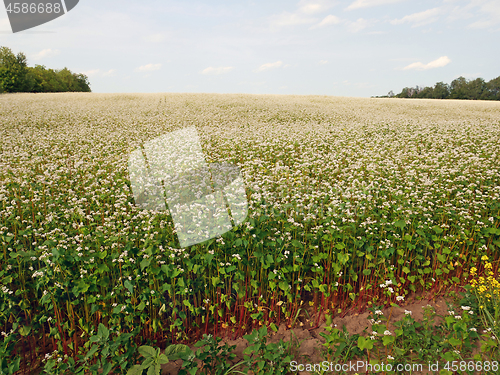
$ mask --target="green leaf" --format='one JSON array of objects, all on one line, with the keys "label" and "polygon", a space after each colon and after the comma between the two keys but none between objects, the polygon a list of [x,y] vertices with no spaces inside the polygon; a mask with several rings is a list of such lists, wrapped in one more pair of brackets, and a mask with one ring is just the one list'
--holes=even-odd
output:
[{"label": "green leaf", "polygon": [[386,346],[394,342],[395,341],[395,337],[391,335],[384,335],[383,339],[382,342],[383,340],[383,345]]},{"label": "green leaf", "polygon": [[140,264],[141,270],[141,271],[145,269],[144,268],[148,267],[150,265],[151,259],[147,258],[146,258],[142,260]]},{"label": "green leaf", "polygon": [[455,338],[450,338],[449,341],[450,344],[454,346],[457,346],[461,344],[462,342],[462,341]]},{"label": "green leaf", "polygon": [[99,336],[95,335],[94,335],[90,337],[90,342],[94,343],[99,342],[101,338]]},{"label": "green leaf", "polygon": [[146,306],[145,302],[143,301],[141,301],[137,307],[138,310],[140,311],[144,310],[144,309]]},{"label": "green leaf", "polygon": [[128,370],[126,375],[142,375],[142,373],[143,367],[140,365],[134,365]]},{"label": "green leaf", "polygon": [[110,270],[106,264],[98,264],[97,267],[99,273],[109,272],[108,271]]},{"label": "green leaf", "polygon": [[23,326],[19,329],[19,333],[23,336],[25,337],[26,336],[30,333],[31,329],[32,328],[27,326]]},{"label": "green leaf", "polygon": [[358,348],[363,351],[364,349],[368,349],[369,350],[373,349],[373,344],[372,340],[364,338],[365,337],[360,336],[358,339]]},{"label": "green leaf", "polygon": [[102,371],[101,375],[105,375],[109,373],[111,370],[113,366],[112,367],[112,363],[108,362],[106,362],[102,369]]},{"label": "green leaf", "polygon": [[93,345],[89,352],[88,351],[85,357],[85,359],[87,359],[91,357],[97,352],[99,348],[98,345]]},{"label": "green leaf", "polygon": [[160,364],[156,364],[154,365],[149,367],[147,374],[148,375],[160,375],[161,368]]},{"label": "green leaf", "polygon": [[154,358],[156,355],[156,351],[153,347],[145,345],[138,347],[138,352],[146,358]]},{"label": "green leaf", "polygon": [[280,281],[278,285],[280,289],[283,289],[281,290],[285,291],[289,290],[289,284],[285,281]]},{"label": "green leaf", "polygon": [[109,335],[109,330],[101,323],[99,323],[98,330],[98,336],[106,340],[108,339]]},{"label": "green leaf", "polygon": [[178,356],[184,353],[188,353],[192,350],[187,345],[181,344],[172,344],[174,345],[170,345],[165,348],[165,354],[170,360],[174,361],[180,358]]},{"label": "green leaf", "polygon": [[129,282],[131,281],[127,280],[124,283],[124,285],[128,290],[130,293],[133,293],[133,285]]},{"label": "green leaf", "polygon": [[148,357],[143,361],[142,366],[145,370],[146,369],[151,366],[151,365],[155,363],[155,358],[153,357]]},{"label": "green leaf", "polygon": [[220,281],[220,278],[218,277],[212,277],[212,283],[215,288],[219,283]]},{"label": "green leaf", "polygon": [[401,229],[404,228],[406,224],[405,220],[399,219],[401,220],[399,220],[394,223],[394,227],[395,226]]},{"label": "green leaf", "polygon": [[337,255],[338,260],[343,264],[346,264],[349,259],[349,254],[339,253]]},{"label": "green leaf", "polygon": [[443,231],[443,229],[437,225],[435,225],[431,228],[437,233],[435,234],[441,234]]},{"label": "green leaf", "polygon": [[161,364],[165,364],[169,363],[169,359],[166,355],[162,353],[158,358],[158,363]]}]

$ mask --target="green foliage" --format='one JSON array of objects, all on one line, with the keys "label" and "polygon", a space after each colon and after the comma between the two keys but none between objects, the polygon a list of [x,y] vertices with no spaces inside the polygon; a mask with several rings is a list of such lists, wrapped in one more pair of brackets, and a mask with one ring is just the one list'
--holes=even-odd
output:
[{"label": "green foliage", "polygon": [[334,358],[338,358],[342,361],[348,361],[356,357],[359,357],[366,353],[366,349],[370,349],[371,343],[367,340],[358,334],[351,335],[348,333],[345,324],[342,328],[342,331],[328,324],[325,329],[329,333],[320,333],[321,336],[325,338],[325,343],[322,345],[325,347],[324,352],[329,361]]},{"label": "green foliage", "polygon": [[26,56],[22,53],[15,55],[9,47],[0,47],[0,93],[5,92],[11,93],[16,92],[33,92],[37,93],[46,92],[90,92],[90,86],[86,75],[73,73],[69,69],[65,68],[60,70],[46,69],[45,66],[37,65],[28,68]]},{"label": "green foliage", "polygon": [[[193,375],[200,371],[204,374],[215,375],[223,375],[231,373],[236,367],[240,366],[243,362],[241,362],[235,365],[231,365],[229,361],[233,361],[236,356],[232,351],[236,346],[228,346],[228,344],[220,345],[222,339],[218,337],[216,339],[211,335],[204,334],[202,339],[197,342],[194,346],[199,349],[194,352],[187,351],[181,354],[180,357],[183,361],[183,366],[178,375],[183,375],[188,374]],[[199,370],[196,361],[201,362],[201,367]]]},{"label": "green foliage", "polygon": [[287,374],[289,364],[292,358],[290,354],[291,342],[284,342],[281,340],[277,343],[273,343],[267,344],[267,327],[263,326],[258,330],[254,330],[251,334],[243,336],[249,343],[249,345],[244,351],[245,356],[244,357],[248,370],[252,370],[255,375],[274,375]]},{"label": "green foliage", "polygon": [[[498,217],[499,208],[496,155],[497,127],[487,123],[488,110],[459,115],[472,121],[449,121],[460,125],[441,128],[432,121],[417,129],[413,124],[385,123],[350,129],[319,112],[317,103],[284,111],[287,123],[316,121],[323,130],[320,137],[299,133],[289,144],[287,135],[274,134],[276,144],[255,144],[256,132],[234,142],[217,130],[208,146],[213,159],[237,160],[248,167],[248,175],[260,182],[272,201],[266,202],[254,188],[255,181],[249,184],[249,216],[245,223],[220,237],[185,249],[176,248],[171,217],[165,213],[152,214],[138,210],[131,195],[124,157],[137,139],[137,131],[150,138],[150,133],[140,122],[158,110],[181,116],[191,116],[184,102],[176,107],[175,101],[161,97],[161,103],[145,101],[149,109],[132,112],[141,106],[135,96],[106,96],[90,106],[86,95],[75,95],[35,98],[37,116],[26,110],[34,96],[14,95],[1,99],[7,110],[0,114],[9,141],[1,144],[5,167],[0,171],[2,182],[0,249],[0,326],[9,327],[15,321],[24,340],[37,339],[30,347],[54,340],[60,355],[56,366],[70,365],[70,357],[95,351],[80,365],[94,368],[112,361],[103,336],[93,343],[86,334],[101,322],[122,332],[136,331],[142,342],[154,346],[160,331],[171,343],[188,341],[194,332],[219,334],[221,328],[235,336],[261,324],[298,322],[306,310],[302,302],[315,298],[314,309],[341,308],[366,301],[393,302],[409,293],[455,285],[468,278],[463,268],[485,253],[497,257],[499,244]],[[336,332],[350,356],[358,350],[373,351],[368,342]],[[263,119],[277,116],[276,109],[262,102]],[[378,343],[384,348],[400,347],[389,336]],[[74,335],[85,337],[85,347],[73,348]],[[218,96],[203,105],[212,111]],[[474,131],[476,118],[483,123],[481,132]],[[467,338],[458,335],[450,339],[466,342]],[[378,286],[390,280],[391,289]],[[387,165],[388,158],[399,161]],[[132,111],[123,116],[122,108]],[[84,128],[88,138],[78,132]],[[245,109],[261,108],[253,104]]]},{"label": "green foliage", "polygon": [[29,87],[28,70],[26,57],[22,52],[15,55],[9,47],[0,47],[0,92],[20,92],[29,91]]},{"label": "green foliage", "polygon": [[474,80],[468,80],[463,77],[457,77],[449,86],[443,82],[436,83],[434,87],[420,87],[418,86],[414,88],[405,87],[400,93],[394,96],[400,98],[422,98],[445,99],[458,99],[481,100],[500,100],[500,77],[493,79],[486,83],[481,77]]},{"label": "green foliage", "polygon": [[[67,367],[77,373],[106,374],[119,369],[123,370],[132,364],[137,356],[136,351],[136,346],[131,339],[135,333],[129,333],[111,332],[107,327],[100,323],[96,334],[91,336],[84,346],[85,352],[79,356],[78,362],[74,363],[71,358],[68,360]],[[53,366],[56,359],[50,359],[45,366],[45,371],[50,374],[54,370]],[[66,370],[65,366],[58,366],[58,369]]]},{"label": "green foliage", "polygon": [[12,375],[18,371],[20,367],[20,358],[19,357],[13,360],[11,360],[15,342],[17,334],[18,323],[14,323],[10,332],[3,335],[0,338],[3,342],[0,342],[0,375]]},{"label": "green foliage", "polygon": [[91,92],[87,76],[80,74],[73,73],[68,69],[66,68],[59,70],[48,69],[44,66],[36,64],[34,68],[29,67],[29,78],[31,81],[31,89],[28,91],[37,93],[46,92]]},{"label": "green foliage", "polygon": [[134,365],[127,371],[127,375],[143,375],[143,370],[147,370],[147,375],[159,375],[161,370],[161,365],[166,364],[173,359],[177,359],[185,353],[189,352],[191,350],[185,345],[179,344],[177,345],[171,345],[165,349],[165,353],[161,353],[159,348],[154,348],[150,346],[144,345],[138,348],[139,353],[145,358],[142,364],[138,365]]}]

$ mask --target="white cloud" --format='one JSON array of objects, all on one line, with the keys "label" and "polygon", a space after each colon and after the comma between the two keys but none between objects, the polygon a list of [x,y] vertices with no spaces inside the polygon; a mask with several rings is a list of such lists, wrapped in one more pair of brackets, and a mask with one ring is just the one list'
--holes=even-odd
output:
[{"label": "white cloud", "polygon": [[100,69],[92,69],[94,70],[90,70],[82,72],[85,75],[89,77],[97,75],[100,71]]},{"label": "white cloud", "polygon": [[491,27],[495,26],[500,23],[500,3],[496,0],[490,1],[476,1],[472,2],[461,9],[463,13],[472,13],[471,7],[475,6],[479,7],[476,14],[481,16],[481,19],[477,20],[478,21],[472,23],[467,26],[469,28],[482,29]]},{"label": "white cloud", "polygon": [[355,0],[354,2],[349,5],[346,9],[347,10],[352,10],[356,9],[365,8],[376,6],[392,4],[397,3],[403,1],[401,0]]},{"label": "white cloud", "polygon": [[326,60],[321,60],[320,59],[319,64],[324,65],[328,63],[328,61]]},{"label": "white cloud", "polygon": [[350,31],[355,33],[364,29],[370,25],[370,21],[366,20],[362,18],[359,18],[359,19],[353,22],[349,22],[348,25],[349,32]]},{"label": "white cloud", "polygon": [[479,77],[483,76],[483,74],[481,73],[466,73],[462,74],[456,75],[453,77],[453,80],[460,77],[463,77],[470,80],[473,80]]},{"label": "white cloud", "polygon": [[299,7],[298,11],[305,14],[314,14],[323,12],[327,10],[333,6],[334,2],[330,1],[320,0],[313,1],[307,0],[303,0],[299,2]]},{"label": "white cloud", "polygon": [[116,72],[116,70],[115,69],[111,69],[107,71],[102,71],[99,69],[94,69],[90,70],[81,72],[89,77],[98,75],[103,76],[114,76]]},{"label": "white cloud", "polygon": [[401,69],[404,70],[426,70],[436,68],[443,67],[449,64],[452,61],[446,56],[442,56],[437,59],[426,64],[424,64],[420,62],[416,62],[408,65]]},{"label": "white cloud", "polygon": [[262,86],[266,84],[266,81],[257,82],[251,81],[253,82],[243,81],[238,83],[239,85],[243,85],[258,86]]},{"label": "white cloud", "polygon": [[144,39],[148,42],[155,43],[159,43],[165,40],[165,35],[161,33],[155,33],[157,34],[152,34],[145,37]]},{"label": "white cloud", "polygon": [[146,65],[141,66],[137,68],[136,67],[136,71],[144,72],[145,71],[153,71],[158,70],[161,68],[162,64],[148,64]]},{"label": "white cloud", "polygon": [[322,21],[316,25],[312,26],[311,29],[323,27],[328,25],[337,24],[341,23],[342,22],[340,18],[336,16],[332,15],[327,15]]},{"label": "white cloud", "polygon": [[207,75],[217,75],[221,74],[226,73],[233,69],[233,67],[207,67],[209,68],[205,68],[201,73]]},{"label": "white cloud", "polygon": [[116,71],[115,69],[111,69],[106,72],[103,72],[102,75],[105,76],[113,76]]},{"label": "white cloud", "polygon": [[[482,29],[494,27],[500,23],[500,2],[497,0],[472,0],[464,5],[455,5],[446,12],[447,17],[446,18],[448,22],[458,21],[463,23],[467,19],[475,18],[475,21],[467,25],[467,28],[471,29]],[[451,0],[447,1],[448,2],[453,2]]]},{"label": "white cloud", "polygon": [[480,20],[468,25],[468,28],[478,28],[478,29],[491,27],[496,25],[500,23],[500,3],[497,1],[490,1],[485,3],[480,6],[480,11],[483,15],[483,18]]},{"label": "white cloud", "polygon": [[60,52],[59,50],[55,49],[43,49],[43,50],[34,55],[33,58],[35,60],[40,60],[44,58],[51,57],[58,55]]},{"label": "white cloud", "polygon": [[490,19],[488,20],[482,20],[471,23],[472,24],[467,25],[467,28],[478,29],[484,29],[495,25],[499,22],[495,20]]},{"label": "white cloud", "polygon": [[322,11],[322,8],[320,4],[307,4],[305,5],[300,7],[299,10],[301,12],[307,14],[312,14],[317,13]]},{"label": "white cloud", "polygon": [[330,0],[301,0],[298,5],[298,9],[293,12],[284,12],[278,15],[271,16],[271,26],[276,27],[291,26],[307,24],[318,22],[318,18],[310,16],[323,12],[324,12],[333,6],[334,2]]},{"label": "white cloud", "polygon": [[405,22],[413,23],[413,27],[422,26],[434,22],[438,20],[438,16],[441,12],[441,8],[433,8],[425,11],[420,12],[408,15],[400,19],[396,19],[391,21],[392,25],[407,23]]},{"label": "white cloud", "polygon": [[260,66],[257,70],[257,72],[260,72],[266,70],[280,67],[283,65],[282,61],[276,61],[278,62],[271,63],[267,63]]},{"label": "white cloud", "polygon": [[284,12],[282,14],[271,17],[271,26],[277,27],[288,26],[292,26],[304,24],[309,24],[314,22],[318,19],[305,16],[301,14],[297,13]]}]

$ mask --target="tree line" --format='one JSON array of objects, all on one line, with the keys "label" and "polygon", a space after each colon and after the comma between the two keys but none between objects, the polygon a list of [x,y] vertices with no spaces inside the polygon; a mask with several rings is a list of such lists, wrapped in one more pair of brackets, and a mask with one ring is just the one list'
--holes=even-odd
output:
[{"label": "tree line", "polygon": [[479,78],[472,80],[468,80],[461,76],[452,81],[449,85],[443,82],[438,82],[432,87],[406,87],[398,94],[394,94],[392,90],[385,96],[379,96],[382,97],[411,98],[449,99],[485,100],[500,100],[500,76],[487,82],[483,78]]},{"label": "tree line", "polygon": [[48,69],[42,65],[35,65],[35,67],[28,67],[26,55],[21,52],[15,55],[9,47],[0,47],[0,93],[33,92],[31,93],[54,92],[91,92],[90,85],[87,75],[74,73],[66,68],[58,70]]}]

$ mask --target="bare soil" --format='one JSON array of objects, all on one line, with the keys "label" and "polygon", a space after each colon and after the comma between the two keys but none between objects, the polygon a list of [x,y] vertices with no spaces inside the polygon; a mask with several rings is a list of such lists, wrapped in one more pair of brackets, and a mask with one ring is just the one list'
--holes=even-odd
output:
[{"label": "bare soil", "polygon": [[[318,327],[314,328],[317,316],[311,315],[309,320],[303,316],[293,329],[281,324],[277,332],[270,332],[267,343],[276,343],[281,340],[286,341],[294,340],[295,346],[295,353],[294,360],[299,364],[319,364],[327,359],[323,353],[323,344],[325,340],[319,333],[325,332],[326,322],[322,316]],[[424,298],[420,295],[413,295],[406,304],[399,307],[388,308],[382,309],[384,316],[390,318],[388,329],[394,333],[393,323],[402,319],[406,310],[412,311],[412,317],[420,323],[423,319],[423,308],[428,305],[432,306],[436,312],[434,323],[436,326],[443,321],[440,317],[448,314],[448,304],[455,305],[452,297],[438,297],[434,299]],[[344,324],[350,335],[363,334],[364,330],[371,333],[371,325],[368,319],[370,312],[366,311],[362,313],[352,313],[345,316],[337,316],[332,319],[332,324],[341,330]],[[222,340],[221,345],[226,343],[230,346],[236,345],[235,351],[236,357],[231,364],[235,364],[243,360],[243,352],[249,343],[241,337],[235,340]],[[162,375],[177,375],[183,361],[175,361],[162,366]],[[417,372],[404,372],[402,373],[417,375],[438,374],[433,371],[427,371],[428,365],[423,364],[423,371]],[[296,373],[302,375],[311,375],[310,371],[297,371]],[[359,372],[360,375],[369,372]],[[348,372],[349,375],[356,372]],[[334,371],[329,373],[339,373]],[[368,359],[359,359],[365,361]]]}]

